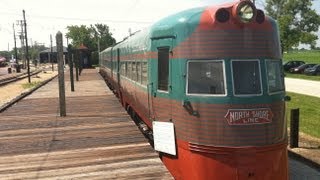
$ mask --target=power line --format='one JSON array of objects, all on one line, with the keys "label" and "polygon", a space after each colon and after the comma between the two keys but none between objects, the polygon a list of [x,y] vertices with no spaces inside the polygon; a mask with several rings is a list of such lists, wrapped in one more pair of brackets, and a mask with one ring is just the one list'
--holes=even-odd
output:
[{"label": "power line", "polygon": [[[30,15],[27,17],[31,18],[52,19],[66,20],[79,21],[98,21],[102,22],[119,23],[124,23],[131,24],[129,23],[142,24],[150,24],[153,22],[149,21],[140,21],[122,20],[118,20],[104,19],[100,19],[82,18],[70,18],[64,17],[52,16],[34,15]],[[19,15],[15,13],[2,12],[0,12],[0,14],[15,15]]]}]

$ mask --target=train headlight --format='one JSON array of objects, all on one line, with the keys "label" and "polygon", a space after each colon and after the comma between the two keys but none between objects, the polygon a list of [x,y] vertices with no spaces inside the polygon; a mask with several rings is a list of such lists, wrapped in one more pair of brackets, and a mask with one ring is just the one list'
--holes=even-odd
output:
[{"label": "train headlight", "polygon": [[233,10],[233,14],[240,22],[245,23],[249,23],[255,18],[256,14],[256,8],[254,4],[250,1],[240,1],[240,3],[235,6],[234,6]]},{"label": "train headlight", "polygon": [[254,16],[254,12],[253,7],[248,4],[244,4],[243,6],[239,7],[239,9],[238,14],[241,20],[242,21],[246,23],[251,21],[252,20]]}]

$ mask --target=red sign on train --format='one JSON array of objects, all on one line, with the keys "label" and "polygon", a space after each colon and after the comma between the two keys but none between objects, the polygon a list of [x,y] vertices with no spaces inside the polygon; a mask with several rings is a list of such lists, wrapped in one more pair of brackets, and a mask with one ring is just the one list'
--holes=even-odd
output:
[{"label": "red sign on train", "polygon": [[243,125],[262,124],[270,123],[272,122],[273,114],[270,108],[260,108],[258,109],[229,109],[228,112],[225,116],[225,117],[227,120],[229,125]]}]

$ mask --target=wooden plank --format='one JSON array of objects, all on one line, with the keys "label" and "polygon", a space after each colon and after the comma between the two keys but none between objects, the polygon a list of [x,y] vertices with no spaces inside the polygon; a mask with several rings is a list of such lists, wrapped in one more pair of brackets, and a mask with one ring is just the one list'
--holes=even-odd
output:
[{"label": "wooden plank", "polygon": [[[57,81],[55,80],[13,106],[1,114],[0,119],[0,179],[173,179],[145,138],[141,133],[113,95],[108,89],[96,70],[84,70],[79,81],[75,85],[77,93],[73,94],[67,91],[67,117],[59,117],[57,93]],[[66,80],[66,88],[70,82]]]}]

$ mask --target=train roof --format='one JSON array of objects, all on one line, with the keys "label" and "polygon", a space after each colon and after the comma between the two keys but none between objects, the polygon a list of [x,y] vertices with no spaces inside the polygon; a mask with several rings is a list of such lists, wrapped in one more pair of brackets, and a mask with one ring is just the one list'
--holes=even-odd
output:
[{"label": "train roof", "polygon": [[[200,23],[201,17],[205,11],[209,9],[213,10],[221,8],[229,8],[233,6],[236,2],[231,2],[219,5],[207,6],[194,8],[185,10],[168,16],[156,22],[148,28],[136,33],[135,34],[124,39],[123,41],[119,42],[112,47],[117,48],[125,48],[129,46],[134,48],[138,48],[137,52],[138,51],[142,51],[144,50],[137,47],[147,47],[145,48],[151,47],[151,43],[150,39],[173,38],[175,39],[175,46],[182,42],[193,33]],[[271,17],[266,16],[266,20],[270,22],[275,25],[275,21]],[[111,47],[105,50],[107,51],[110,50]]]},{"label": "train roof", "polygon": [[[194,8],[182,11],[175,14],[170,15],[156,22],[148,28],[145,29],[138,32],[131,36],[124,38],[124,40],[114,45],[113,48],[118,48],[125,47],[127,43],[133,42],[136,44],[140,44],[142,43],[145,44],[149,42],[145,42],[153,38],[168,36],[176,36],[174,37],[181,40],[181,36],[177,37],[177,34],[180,29],[184,29],[186,35],[190,33],[195,29],[199,22],[200,17],[202,13],[206,7],[197,7],[199,8]],[[109,47],[102,52],[111,50],[112,47]],[[188,26],[188,28],[184,27]]]}]

